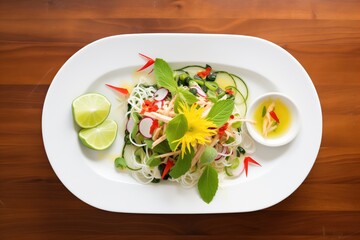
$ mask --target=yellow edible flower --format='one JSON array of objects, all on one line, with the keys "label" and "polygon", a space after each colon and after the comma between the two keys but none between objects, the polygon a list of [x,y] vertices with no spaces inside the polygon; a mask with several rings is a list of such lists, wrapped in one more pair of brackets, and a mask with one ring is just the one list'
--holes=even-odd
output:
[{"label": "yellow edible flower", "polygon": [[181,152],[183,157],[187,148],[190,153],[191,148],[190,147],[191,145],[194,149],[199,143],[201,145],[209,143],[211,141],[211,137],[217,133],[216,126],[213,122],[206,119],[201,116],[204,110],[203,108],[198,108],[198,106],[195,102],[190,108],[187,104],[180,104],[179,113],[182,113],[186,117],[188,125],[188,129],[184,136],[173,142],[178,142],[176,148],[181,144]]}]

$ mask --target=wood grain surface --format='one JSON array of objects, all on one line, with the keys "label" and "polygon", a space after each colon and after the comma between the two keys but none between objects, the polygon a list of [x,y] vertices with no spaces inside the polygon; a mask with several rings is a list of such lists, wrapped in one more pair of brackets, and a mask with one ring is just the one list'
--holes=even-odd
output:
[{"label": "wood grain surface", "polygon": [[[0,0],[0,235],[1,239],[220,239],[360,239],[360,5],[360,1],[324,0],[262,1],[212,0],[208,1],[160,0],[107,1],[87,0],[33,0]],[[319,95],[323,112],[323,136],[320,151],[313,169],[302,185],[291,196],[280,203],[265,210],[249,213],[194,215],[164,215],[112,213],[96,209],[79,200],[66,189],[56,176],[50,165],[44,150],[41,133],[41,113],[46,92],[55,74],[66,60],[79,49],[93,41],[106,36],[128,33],[147,33],[151,32],[225,33],[257,36],[271,41],[281,46],[297,58],[310,75]]]}]

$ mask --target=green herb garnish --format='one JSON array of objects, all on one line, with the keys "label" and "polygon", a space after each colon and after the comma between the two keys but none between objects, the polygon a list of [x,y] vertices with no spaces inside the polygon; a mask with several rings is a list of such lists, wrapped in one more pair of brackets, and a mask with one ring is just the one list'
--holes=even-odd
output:
[{"label": "green herb garnish", "polygon": [[167,128],[166,129],[166,134],[170,148],[174,151],[176,149],[177,145],[176,139],[177,140],[178,140],[182,137],[183,137],[186,132],[188,128],[187,120],[184,114],[178,114],[177,116],[172,119],[169,123]]},{"label": "green herb garnish", "polygon": [[207,114],[207,119],[211,121],[216,125],[219,127],[226,123],[228,120],[233,111],[234,107],[234,101],[232,100],[226,99],[228,100],[224,100],[216,102],[211,109],[208,115]]},{"label": "green herb garnish", "polygon": [[198,189],[201,197],[206,203],[210,203],[214,197],[217,191],[218,187],[218,173],[212,166],[208,165],[204,168],[204,170],[198,182]]},{"label": "green herb garnish", "polygon": [[171,169],[170,173],[169,174],[171,177],[175,179],[180,177],[183,175],[190,169],[192,160],[194,155],[194,152],[192,148],[191,151],[192,152],[186,152],[183,157],[180,154],[175,164]]}]

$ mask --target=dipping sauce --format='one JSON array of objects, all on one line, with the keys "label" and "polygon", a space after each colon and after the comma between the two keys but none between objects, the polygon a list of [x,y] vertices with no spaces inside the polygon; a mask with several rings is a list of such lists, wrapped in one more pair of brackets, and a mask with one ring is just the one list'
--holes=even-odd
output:
[{"label": "dipping sauce", "polygon": [[256,122],[255,125],[255,129],[265,138],[274,138],[279,137],[283,134],[288,130],[290,126],[292,121],[292,117],[290,112],[288,108],[280,99],[276,98],[268,98],[261,102],[256,108],[254,112],[253,118]]}]

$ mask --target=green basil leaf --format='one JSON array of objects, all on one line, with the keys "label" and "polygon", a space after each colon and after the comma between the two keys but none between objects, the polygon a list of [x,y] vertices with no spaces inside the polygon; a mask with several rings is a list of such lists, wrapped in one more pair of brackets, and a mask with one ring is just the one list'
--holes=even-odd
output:
[{"label": "green basil leaf", "polygon": [[200,157],[200,162],[203,164],[207,164],[213,162],[216,157],[218,154],[215,148],[214,148],[210,146],[206,146],[205,150],[204,151]]},{"label": "green basil leaf", "polygon": [[151,149],[152,147],[153,141],[149,139],[145,139],[144,142],[145,143],[147,147]]},{"label": "green basil leaf", "polygon": [[116,168],[125,169],[127,166],[125,159],[123,157],[119,157],[115,159],[114,163]]},{"label": "green basil leaf", "polygon": [[207,97],[211,102],[216,103],[218,101],[218,97],[217,97],[215,92],[210,90],[208,90],[207,95]]},{"label": "green basil leaf", "polygon": [[157,145],[152,149],[153,151],[159,154],[163,154],[171,152],[171,149],[167,140],[165,140],[163,141]]},{"label": "green basil leaf", "polygon": [[187,103],[187,104],[191,105],[198,101],[195,95],[190,92],[186,89],[182,87],[180,88],[178,88],[178,92],[179,96],[183,102]]},{"label": "green basil leaf", "polygon": [[225,100],[224,100],[216,102],[211,109],[207,116],[207,119],[211,121],[216,125],[219,127],[221,126],[228,121],[229,118],[233,111],[234,107],[234,101],[229,99]]},{"label": "green basil leaf", "polygon": [[180,97],[176,97],[175,101],[174,102],[174,111],[175,113],[179,113],[179,109],[181,101],[181,98]]},{"label": "green basil leaf", "polygon": [[214,197],[217,191],[218,187],[218,174],[216,170],[212,167],[209,165],[207,165],[204,170],[198,182],[198,190],[202,199],[207,203],[210,203]]},{"label": "green basil leaf", "polygon": [[173,93],[177,91],[177,84],[173,77],[173,72],[167,62],[162,59],[157,58],[155,61],[154,66],[154,72],[157,83],[160,87],[163,87],[167,89],[171,92]]},{"label": "green basil leaf", "polygon": [[153,154],[152,156],[147,159],[146,164],[150,167],[155,167],[160,165],[161,163],[161,159],[157,157],[157,154]]},{"label": "green basil leaf", "polygon": [[184,174],[190,169],[194,153],[193,149],[190,150],[192,151],[184,153],[184,157],[182,157],[182,155],[179,156],[175,164],[171,169],[171,170],[169,174],[171,177],[175,179],[180,177]]},{"label": "green basil leaf", "polygon": [[188,128],[188,125],[187,120],[184,114],[179,114],[171,120],[168,124],[167,128],[166,129],[166,134],[169,144],[170,148],[174,151],[178,143],[173,141],[179,140],[182,136],[183,137],[186,132]]}]

